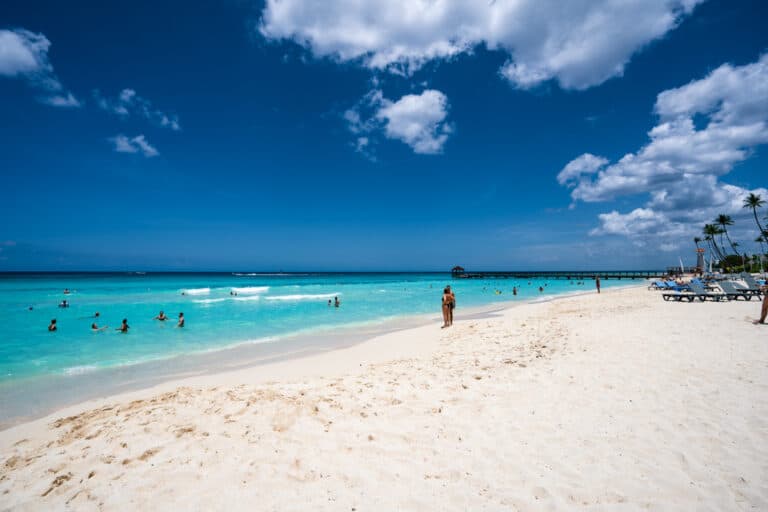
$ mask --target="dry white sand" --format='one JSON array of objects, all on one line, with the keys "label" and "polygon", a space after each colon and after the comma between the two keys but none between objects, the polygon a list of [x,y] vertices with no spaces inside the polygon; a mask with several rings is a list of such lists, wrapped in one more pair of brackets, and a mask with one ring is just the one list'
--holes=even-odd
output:
[{"label": "dry white sand", "polygon": [[768,510],[768,327],[750,324],[760,310],[757,302],[666,304],[655,291],[626,289],[510,308],[494,318],[460,321],[446,331],[430,326],[390,334],[352,348],[268,367],[183,381],[62,411],[45,419],[0,432],[0,509],[41,510],[529,510]]}]

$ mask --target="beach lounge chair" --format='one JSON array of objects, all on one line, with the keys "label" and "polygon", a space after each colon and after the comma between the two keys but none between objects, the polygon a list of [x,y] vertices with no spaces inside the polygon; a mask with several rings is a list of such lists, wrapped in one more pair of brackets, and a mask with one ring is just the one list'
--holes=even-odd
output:
[{"label": "beach lounge chair", "polygon": [[738,288],[734,282],[728,281],[723,281],[719,283],[721,288],[725,294],[728,300],[737,300],[741,298],[745,300],[751,300],[754,294],[744,289]]},{"label": "beach lounge chair", "polygon": [[701,301],[704,301],[708,299],[715,301],[721,301],[727,299],[726,294],[721,292],[709,292],[699,283],[695,282],[691,282],[690,285],[693,295]]},{"label": "beach lounge chair", "polygon": [[678,291],[687,291],[690,289],[687,285],[683,284],[679,284],[675,281],[671,280],[670,281],[666,281],[666,286],[667,284],[668,289]]},{"label": "beach lounge chair", "polygon": [[739,276],[743,279],[747,286],[744,290],[748,292],[759,296],[763,293],[760,286],[752,275],[746,272],[744,272]]},{"label": "beach lounge chair", "polygon": [[653,281],[649,287],[649,289],[660,290],[664,289],[665,290],[669,288],[665,282],[661,281]]},{"label": "beach lounge chair", "polygon": [[665,301],[675,301],[680,302],[684,301],[691,302],[697,297],[691,293],[672,291],[662,293],[662,296]]}]

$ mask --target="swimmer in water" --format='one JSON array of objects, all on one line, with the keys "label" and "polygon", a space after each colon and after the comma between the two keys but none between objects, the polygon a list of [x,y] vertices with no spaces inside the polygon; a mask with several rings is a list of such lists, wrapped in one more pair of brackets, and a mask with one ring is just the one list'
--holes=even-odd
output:
[{"label": "swimmer in water", "polygon": [[163,313],[165,312],[161,310],[157,316],[153,318],[156,320],[163,321],[169,320],[168,319],[168,317]]},{"label": "swimmer in water", "polygon": [[64,289],[63,293],[66,294],[70,294],[70,290],[67,288],[65,289]]},{"label": "swimmer in water", "polygon": [[108,326],[100,327],[95,323],[92,323],[91,328],[92,331],[95,332],[99,332],[108,329]]},{"label": "swimmer in water", "polygon": [[177,327],[181,328],[184,327],[185,321],[183,312],[180,312],[179,315],[178,320]]},{"label": "swimmer in water", "polygon": [[339,301],[338,297],[334,297],[334,305],[336,308],[340,307],[340,299]]},{"label": "swimmer in water", "polygon": [[69,307],[69,304],[67,300],[62,300],[62,301],[59,305],[60,308],[65,308]]},{"label": "swimmer in water", "polygon": [[53,332],[57,330],[56,319],[52,319],[48,327],[48,331],[51,332]]},{"label": "swimmer in water", "polygon": [[117,330],[123,333],[128,333],[129,327],[127,319],[123,319],[120,327],[115,330]]}]

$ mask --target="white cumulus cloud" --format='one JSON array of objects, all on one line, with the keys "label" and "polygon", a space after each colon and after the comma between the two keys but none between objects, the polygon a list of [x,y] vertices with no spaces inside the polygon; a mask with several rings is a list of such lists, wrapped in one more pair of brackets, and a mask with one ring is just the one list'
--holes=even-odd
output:
[{"label": "white cumulus cloud", "polygon": [[158,150],[148,142],[143,134],[134,137],[130,137],[120,134],[108,140],[114,144],[114,151],[124,153],[141,153],[147,158],[159,155]]},{"label": "white cumulus cloud", "polygon": [[701,225],[723,212],[738,219],[743,238],[754,240],[757,229],[749,220],[749,212],[742,208],[744,197],[753,192],[768,199],[768,191],[764,188],[749,189],[725,183],[719,180],[752,154],[756,147],[768,143],[768,54],[753,63],[740,66],[724,64],[703,78],[659,94],[654,108],[660,122],[649,131],[649,142],[635,153],[629,153],[611,165],[606,159],[586,153],[567,164],[557,177],[560,184],[573,188],[571,195],[574,201],[599,202],[626,196],[645,195],[649,197],[644,207],[625,214],[615,211],[600,215],[600,225],[592,234],[621,234],[629,236],[672,236],[679,233],[700,234]]},{"label": "white cumulus cloud", "polygon": [[[374,90],[369,93],[353,108],[346,111],[343,116],[351,132],[358,136],[355,145],[357,151],[365,154],[370,157],[369,151],[371,142],[370,136],[381,133],[387,138],[402,141],[412,148],[416,154],[440,154],[452,130],[447,120],[449,104],[446,95],[440,91],[429,88],[420,94],[407,94],[395,101],[385,98],[380,90]],[[369,111],[371,115],[367,116],[360,111]]]},{"label": "white cumulus cloud", "polygon": [[181,128],[179,121],[178,116],[172,114],[168,114],[154,108],[150,101],[138,95],[135,90],[129,88],[125,88],[114,98],[107,98],[101,95],[100,91],[95,90],[93,94],[97,104],[101,109],[121,117],[127,117],[134,115],[145,119],[158,126],[165,127],[178,132]]},{"label": "white cumulus cloud", "polygon": [[457,0],[266,0],[259,29],[264,37],[274,40],[291,40],[309,49],[318,57],[329,57],[343,62],[356,61],[371,69],[410,73],[432,60],[446,59],[469,52],[480,45],[509,54],[509,61],[500,69],[501,74],[518,87],[527,88],[555,78],[563,88],[582,89],[599,84],[612,77],[621,75],[625,66],[635,52],[675,28],[701,0],[571,0],[501,0],[484,2]]},{"label": "white cumulus cloud", "polygon": [[563,170],[557,176],[558,183],[565,185],[571,184],[577,182],[582,176],[596,173],[601,168],[610,162],[605,158],[596,156],[589,153],[585,153],[567,164]]},{"label": "white cumulus cloud", "polygon": [[35,33],[22,29],[11,30],[3,29],[0,32],[0,76],[23,79],[33,88],[41,92],[40,101],[51,106],[64,107],[77,107],[81,106],[80,102],[69,92],[65,90],[55,73],[48,57],[48,51],[51,45],[50,41],[41,33]]},{"label": "white cumulus cloud", "polygon": [[428,154],[435,154],[441,152],[450,132],[450,126],[445,123],[448,103],[447,98],[442,92],[435,90],[426,90],[419,95],[412,94],[406,95],[395,102],[383,99],[381,106],[375,117],[385,122],[385,133],[388,138],[401,140],[413,148],[415,153]]}]

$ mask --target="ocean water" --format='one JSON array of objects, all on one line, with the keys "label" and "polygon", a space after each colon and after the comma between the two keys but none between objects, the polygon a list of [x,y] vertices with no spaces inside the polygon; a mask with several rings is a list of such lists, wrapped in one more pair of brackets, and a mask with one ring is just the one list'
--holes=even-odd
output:
[{"label": "ocean water", "polygon": [[[171,367],[179,357],[212,353],[241,346],[262,346],[259,353],[275,355],[295,349],[287,341],[303,335],[305,349],[315,338],[328,344],[334,330],[367,329],[377,325],[400,325],[403,318],[432,312],[439,322],[442,288],[450,283],[457,296],[457,318],[467,308],[514,300],[523,301],[561,294],[594,290],[594,281],[540,280],[524,281],[513,279],[452,279],[449,273],[295,274],[246,273],[158,273],[0,274],[0,395],[23,389],[46,395],[82,375],[90,375],[89,386],[102,374],[108,382],[109,370],[164,364]],[[19,412],[19,404],[0,397],[0,423]],[[131,329],[126,335],[115,330],[125,317]],[[176,328],[177,313],[184,312],[186,327]],[[631,281],[603,281],[603,287],[631,284]],[[164,322],[152,319],[162,310],[171,318]],[[55,317],[59,330],[48,333],[47,326]],[[336,296],[342,301],[339,309],[327,303]],[[93,333],[92,322],[109,329]],[[57,307],[64,298],[71,304],[68,308]],[[513,298],[512,287],[519,287],[519,294]]]}]

